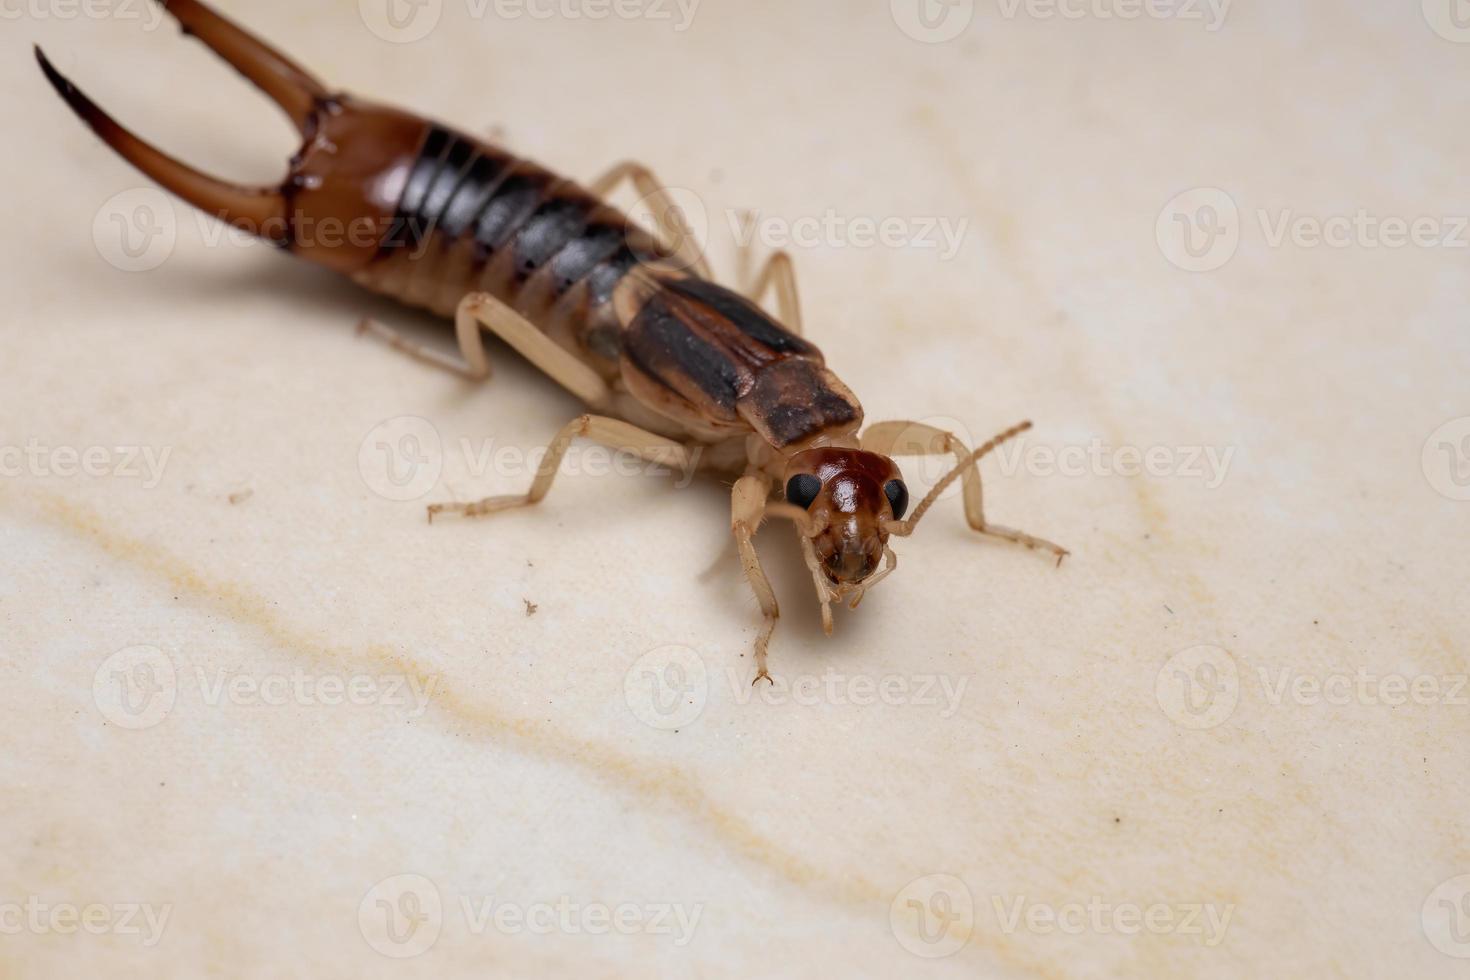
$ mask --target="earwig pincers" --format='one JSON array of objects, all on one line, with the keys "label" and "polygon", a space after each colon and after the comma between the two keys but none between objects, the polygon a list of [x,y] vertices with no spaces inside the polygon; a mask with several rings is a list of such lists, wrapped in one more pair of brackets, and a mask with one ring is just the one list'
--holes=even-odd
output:
[{"label": "earwig pincers", "polygon": [[[371,321],[365,327],[413,356],[479,381],[492,373],[480,332],[487,328],[582,401],[588,409],[555,436],[527,492],[466,503],[432,504],[428,515],[482,516],[543,500],[572,441],[581,438],[685,471],[697,468],[732,480],[731,532],[764,620],[755,642],[756,680],[768,679],[767,652],[780,610],[752,540],[768,516],[792,521],[830,634],[832,602],[847,600],[852,607],[897,565],[890,538],[909,536],[942,493],[959,479],[967,522],[977,532],[1064,556],[1069,552],[1050,542],[986,520],[978,463],[989,451],[1031,427],[1023,421],[972,451],[951,433],[914,421],[868,424],[857,399],[803,333],[792,263],[786,252],[774,252],[740,292],[716,283],[664,185],[644,165],[624,161],[583,187],[490,143],[410,113],[333,91],[293,62],[197,0],[166,0],[166,12],[276,102],[303,139],[283,181],[276,187],[247,187],[214,178],[177,161],[123,128],[35,51],[42,70],[59,95],[107,145],[149,177],[197,208],[381,293],[454,320],[462,361],[413,343]],[[953,455],[955,466],[909,511],[909,493],[894,455]],[[645,230],[604,199],[627,182],[651,205],[656,226]],[[761,305],[773,291],[775,317]]]}]

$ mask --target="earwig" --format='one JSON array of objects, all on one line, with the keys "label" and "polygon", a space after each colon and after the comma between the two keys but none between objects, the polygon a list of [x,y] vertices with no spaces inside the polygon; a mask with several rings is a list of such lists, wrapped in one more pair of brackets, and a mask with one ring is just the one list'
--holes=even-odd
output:
[{"label": "earwig", "polygon": [[[952,434],[914,421],[867,425],[859,401],[803,335],[792,262],[785,252],[774,252],[742,293],[716,284],[664,186],[641,163],[622,163],[584,187],[489,143],[406,112],[331,91],[308,72],[197,0],[164,0],[166,11],[282,108],[303,139],[277,187],[244,187],[208,176],[172,158],[123,128],[35,51],[44,75],[76,114],[113,150],[160,185],[207,213],[411,306],[453,317],[463,361],[411,343],[387,327],[369,321],[362,326],[415,357],[481,381],[491,374],[480,331],[488,329],[583,401],[589,410],[559,431],[526,493],[429,506],[429,515],[480,516],[536,503],[547,494],[570,442],[583,437],[651,461],[733,478],[731,532],[764,620],[755,642],[756,680],[770,680],[766,657],[780,609],[752,541],[766,517],[794,524],[830,636],[833,601],[853,606],[897,565],[889,538],[909,536],[942,493],[960,479],[967,522],[974,531],[1066,557],[1068,551],[1048,541],[991,523],[985,517],[978,463],[988,452],[1031,427],[1024,421],[971,451]],[[953,455],[956,464],[906,516],[909,495],[894,455]],[[626,181],[655,210],[655,228],[645,230],[604,199]],[[774,290],[777,316],[765,312],[763,297]]]}]

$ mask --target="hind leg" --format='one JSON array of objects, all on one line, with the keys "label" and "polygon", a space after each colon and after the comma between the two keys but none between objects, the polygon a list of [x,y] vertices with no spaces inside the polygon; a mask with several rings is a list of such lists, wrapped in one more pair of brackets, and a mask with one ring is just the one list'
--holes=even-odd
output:
[{"label": "hind leg", "polygon": [[605,409],[612,395],[608,386],[598,374],[548,337],[515,311],[488,293],[471,293],[461,300],[455,315],[456,334],[463,361],[409,340],[387,326],[366,319],[359,324],[359,332],[369,332],[412,357],[445,369],[473,381],[483,381],[491,375],[491,366],[483,344],[480,327],[488,328],[544,373],[594,408]]},{"label": "hind leg", "polygon": [[596,196],[605,197],[626,180],[632,184],[638,194],[648,201],[654,215],[659,241],[667,248],[688,268],[692,269],[703,278],[711,278],[710,268],[688,225],[687,220],[667,189],[648,167],[634,161],[623,161],[610,168],[589,185],[589,191]]}]

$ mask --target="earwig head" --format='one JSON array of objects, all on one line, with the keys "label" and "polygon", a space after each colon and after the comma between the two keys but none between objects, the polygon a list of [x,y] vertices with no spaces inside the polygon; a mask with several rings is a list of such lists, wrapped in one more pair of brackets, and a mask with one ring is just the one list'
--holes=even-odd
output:
[{"label": "earwig head", "polygon": [[908,503],[908,492],[896,464],[886,456],[854,449],[820,448],[799,452],[791,458],[784,475],[784,489],[787,502],[808,512],[807,530],[822,571],[830,583],[839,587],[859,584],[877,572],[883,560],[889,534],[884,522],[901,520]]}]

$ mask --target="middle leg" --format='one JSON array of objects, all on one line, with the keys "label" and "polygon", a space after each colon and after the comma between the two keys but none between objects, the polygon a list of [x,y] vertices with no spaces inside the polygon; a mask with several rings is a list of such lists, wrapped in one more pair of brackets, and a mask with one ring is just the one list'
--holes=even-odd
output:
[{"label": "middle leg", "polygon": [[497,495],[470,503],[431,504],[427,509],[430,523],[439,513],[453,513],[468,517],[477,517],[517,507],[536,504],[546,496],[557,474],[561,462],[574,438],[585,437],[613,449],[629,453],[652,463],[685,470],[694,465],[698,455],[682,445],[619,420],[602,416],[583,415],[564,426],[548,447],[529,490],[523,494]]}]

